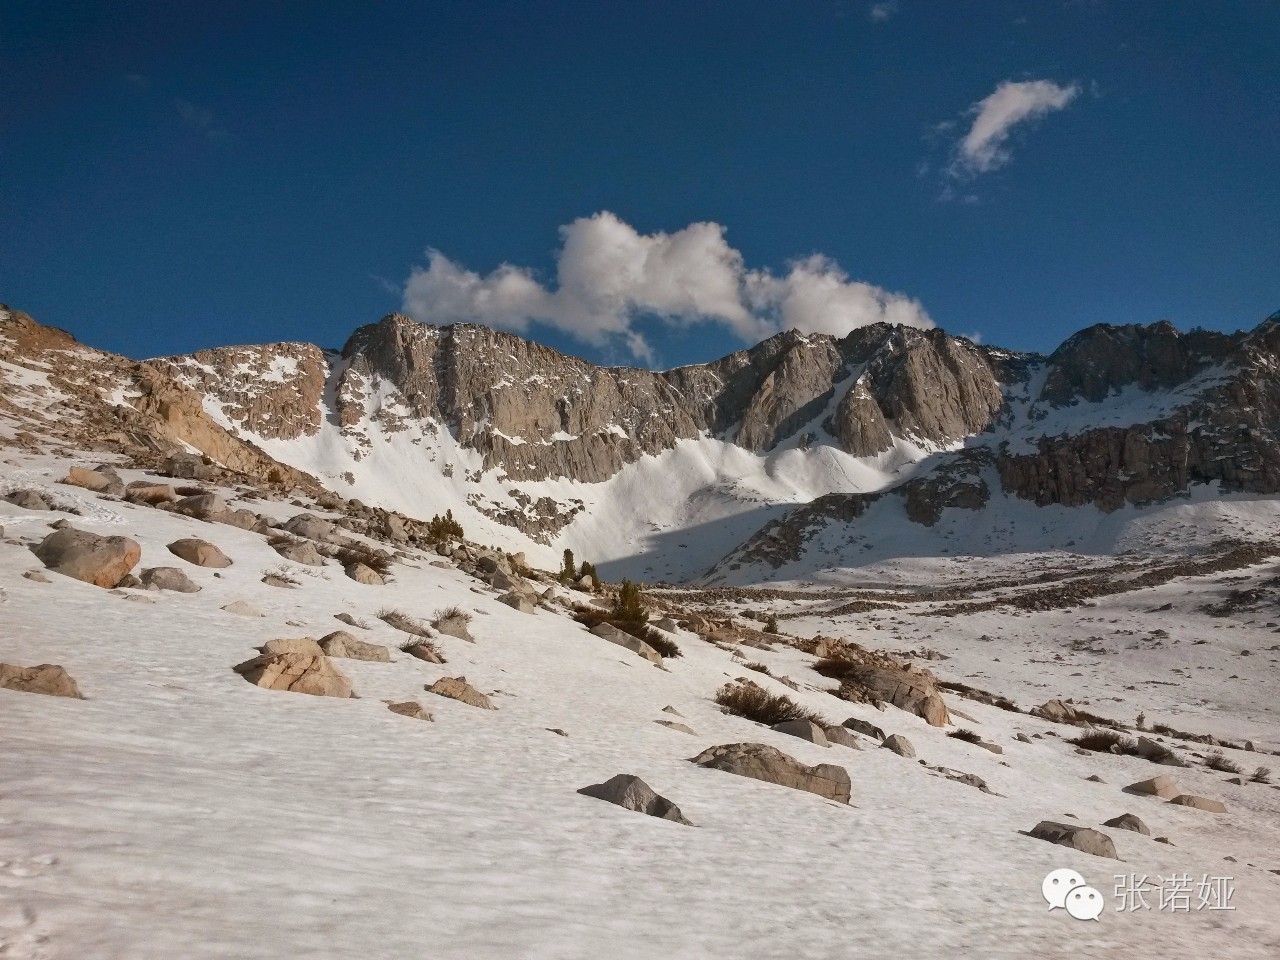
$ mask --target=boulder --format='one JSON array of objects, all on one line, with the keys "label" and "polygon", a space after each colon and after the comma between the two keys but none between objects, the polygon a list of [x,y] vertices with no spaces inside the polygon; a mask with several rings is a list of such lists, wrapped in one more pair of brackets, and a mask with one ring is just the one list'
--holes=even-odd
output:
[{"label": "boulder", "polygon": [[829,743],[841,745],[859,751],[861,747],[857,737],[844,726],[833,726],[824,727],[824,733]]},{"label": "boulder", "polygon": [[661,665],[663,659],[652,646],[608,623],[602,622],[590,630],[592,634],[629,650],[656,665]]},{"label": "boulder", "polygon": [[670,729],[692,735],[696,735],[696,731],[687,725],[676,721],[657,719],[654,722]]},{"label": "boulder", "polygon": [[830,745],[822,727],[813,721],[802,719],[795,719],[782,722],[772,726],[772,730],[791,736],[811,742],[824,747],[829,747]]},{"label": "boulder", "polygon": [[25,667],[0,662],[0,689],[79,699],[83,699],[73,678],[59,665],[43,664],[32,667]]},{"label": "boulder", "polygon": [[179,513],[200,519],[209,519],[227,512],[228,508],[226,503],[222,497],[214,493],[203,493],[183,497],[177,501],[175,508]]},{"label": "boulder", "polygon": [[534,614],[536,609],[536,602],[534,598],[526,593],[512,591],[498,598],[500,602],[520,612],[528,614]]},{"label": "boulder", "polygon": [[236,666],[234,670],[256,686],[266,689],[342,698],[349,698],[353,696],[351,681],[322,654],[312,655],[303,653],[283,652],[272,654],[264,654]]},{"label": "boulder", "polygon": [[409,701],[388,703],[388,709],[393,713],[401,716],[428,721],[433,721],[433,716],[416,701]]},{"label": "boulder", "polygon": [[193,582],[181,569],[172,567],[157,567],[143,570],[141,577],[141,585],[148,589],[161,590],[185,593],[193,593],[201,591],[201,587]]},{"label": "boulder", "polygon": [[363,563],[357,562],[346,566],[344,570],[347,577],[365,585],[384,585],[385,581],[381,575]]},{"label": "boulder", "polygon": [[690,760],[697,765],[813,793],[824,798],[848,804],[851,794],[851,782],[846,768],[830,764],[807,766],[773,747],[758,743],[736,743],[711,747]]},{"label": "boulder", "polygon": [[1226,813],[1228,808],[1220,801],[1188,794],[1181,794],[1172,798],[1169,802],[1175,804],[1209,812]]},{"label": "boulder", "polygon": [[477,708],[492,710],[496,709],[488,697],[466,682],[464,677],[453,678],[443,677],[430,686],[426,687],[427,692],[459,701]]},{"label": "boulder", "polygon": [[104,493],[115,496],[124,496],[125,488],[119,477],[82,467],[73,467],[69,468],[67,477],[63,479],[62,483],[79,487],[95,492]]},{"label": "boulder", "polygon": [[280,527],[285,531],[310,540],[321,541],[327,541],[334,535],[335,528],[333,523],[309,513],[296,514]]},{"label": "boulder", "polygon": [[245,600],[238,600],[220,607],[223,611],[241,616],[254,617],[260,618],[266,616]]},{"label": "boulder", "polygon": [[126,487],[125,498],[129,502],[153,504],[174,502],[179,498],[171,485],[154,483],[147,481],[134,481]]},{"label": "boulder", "polygon": [[182,454],[168,457],[156,471],[162,475],[183,479],[188,479],[205,481],[214,479],[217,473],[216,468],[203,462],[202,457],[192,454]]},{"label": "boulder", "polygon": [[5,494],[3,500],[27,510],[48,511],[52,508],[44,497],[36,491],[28,489],[24,489]]},{"label": "boulder", "polygon": [[438,650],[433,644],[424,639],[401,648],[403,652],[423,661],[441,665],[445,662]]},{"label": "boulder", "polygon": [[844,683],[854,685],[884,701],[924,719],[932,726],[945,726],[950,720],[946,706],[938,690],[935,679],[929,671],[919,667],[892,667],[879,664],[860,664],[853,667],[846,676]]},{"label": "boulder", "polygon": [[580,788],[577,793],[609,802],[629,810],[687,825],[692,825],[681,813],[676,805],[657,794],[641,779],[632,775],[618,774],[604,782]]},{"label": "boulder", "polygon": [[899,755],[906,758],[916,758],[916,752],[910,741],[904,736],[895,734],[886,737],[882,743],[882,747],[886,748]]},{"label": "boulder", "polygon": [[167,545],[167,549],[174,555],[195,565],[210,568],[225,568],[232,565],[232,561],[215,545],[198,538],[183,538]]},{"label": "boulder", "polygon": [[474,638],[470,635],[468,627],[468,618],[460,616],[442,618],[432,624],[439,633],[470,642],[474,642]]},{"label": "boulder", "polygon": [[1123,788],[1125,792],[1142,795],[1150,795],[1159,797],[1166,800],[1170,800],[1181,793],[1172,778],[1166,775],[1163,775],[1135,783]]},{"label": "boulder", "polygon": [[1037,707],[1033,707],[1030,711],[1031,715],[1051,722],[1070,723],[1076,719],[1076,713],[1070,705],[1059,699],[1053,699]]},{"label": "boulder", "polygon": [[509,577],[513,576],[514,572],[510,563],[505,557],[499,554],[485,554],[477,558],[476,565],[481,572],[487,575],[500,572]]},{"label": "boulder", "polygon": [[1069,825],[1051,821],[1042,821],[1029,832],[1032,837],[1072,848],[1094,856],[1119,859],[1113,841],[1105,834],[1090,828],[1074,825]]},{"label": "boulder", "polygon": [[326,656],[377,662],[390,662],[391,658],[387,647],[362,641],[344,631],[336,631],[320,639],[319,646]]},{"label": "boulder", "polygon": [[310,566],[324,566],[325,560],[310,541],[299,541],[295,542],[283,542],[273,545],[273,548],[279,556],[289,561]]},{"label": "boulder", "polygon": [[672,618],[664,617],[651,622],[651,626],[669,633],[675,633],[677,629],[677,624]]},{"label": "boulder", "polygon": [[1187,767],[1188,763],[1175,755],[1171,750],[1156,742],[1146,737],[1138,736],[1136,747],[1139,756],[1158,764],[1179,767]]},{"label": "boulder", "polygon": [[307,637],[301,638],[276,638],[269,640],[262,646],[258,648],[263,655],[270,656],[287,653],[292,654],[299,654],[314,657],[324,655],[315,638]]},{"label": "boulder", "polygon": [[1033,742],[1031,738],[1024,733],[1018,732],[1020,733],[1015,734],[1015,740],[1020,742],[1029,744]]},{"label": "boulder", "polygon": [[882,729],[875,725],[855,717],[850,717],[843,722],[842,726],[849,729],[880,742],[884,740],[886,735]]},{"label": "boulder", "polygon": [[269,532],[270,528],[265,519],[250,510],[244,509],[229,509],[219,514],[210,514],[207,519],[211,521],[262,534]]},{"label": "boulder", "polygon": [[1133,814],[1129,813],[1124,813],[1105,822],[1103,825],[1125,830],[1136,832],[1146,836],[1150,836],[1150,830],[1140,818]]},{"label": "boulder", "polygon": [[115,587],[137,564],[141,555],[141,548],[135,541],[121,536],[104,537],[70,527],[65,527],[47,535],[35,550],[36,557],[50,570],[96,586],[107,588]]},{"label": "boulder", "polygon": [[47,584],[52,582],[41,571],[35,570],[30,570],[23,573],[23,577],[34,582]]},{"label": "boulder", "polygon": [[345,612],[334,615],[336,619],[348,625],[362,629],[369,629],[365,625],[361,623],[351,614]]}]

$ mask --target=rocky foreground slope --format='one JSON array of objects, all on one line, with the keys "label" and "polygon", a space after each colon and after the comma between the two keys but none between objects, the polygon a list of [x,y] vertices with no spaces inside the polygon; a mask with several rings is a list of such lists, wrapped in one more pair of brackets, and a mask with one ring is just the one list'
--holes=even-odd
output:
[{"label": "rocky foreground slope", "polygon": [[1109,512],[1197,495],[1269,495],[1280,491],[1280,314],[1241,334],[1180,333],[1169,324],[1096,326],[1078,333],[1047,357],[1009,352],[931,330],[875,325],[840,338],[787,332],[712,363],[663,371],[598,367],[512,335],[470,325],[435,327],[394,315],[356,331],[339,353],[304,344],[227,347],[139,363],[93,351],[17,312],[0,313],[0,357],[8,440],[36,449],[65,435],[141,457],[193,448],[221,466],[279,483],[323,485],[343,495],[420,519],[448,508],[494,538],[548,560],[566,545],[606,561],[675,550],[661,541],[672,532],[714,524],[724,541],[681,564],[636,568],[649,579],[687,577],[753,563],[767,570],[801,559],[816,532],[830,523],[846,525],[885,496],[902,502],[905,524],[931,527],[949,511],[1002,512],[1007,501]]}]

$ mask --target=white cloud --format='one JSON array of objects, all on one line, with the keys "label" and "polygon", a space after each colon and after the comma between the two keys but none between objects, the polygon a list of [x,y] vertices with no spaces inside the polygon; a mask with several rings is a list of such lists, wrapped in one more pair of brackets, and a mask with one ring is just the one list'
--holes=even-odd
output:
[{"label": "white cloud", "polygon": [[1007,164],[1012,159],[1007,144],[1011,132],[1015,126],[1065,108],[1080,94],[1077,83],[1064,87],[1048,80],[1018,81],[1006,81],[999,84],[993,93],[971,107],[969,112],[974,115],[972,126],[956,146],[954,159],[947,171],[954,177],[961,178],[994,171]]},{"label": "white cloud", "polygon": [[530,269],[505,264],[484,276],[460,266],[436,250],[429,250],[427,267],[414,267],[403,291],[403,310],[413,318],[437,324],[469,321],[525,334],[532,323],[546,324],[594,347],[619,342],[635,357],[653,363],[654,351],[634,324],[640,316],[655,315],[674,327],[714,322],[749,344],[786,328],[841,335],[857,327],[881,321],[924,327],[934,326],[919,301],[850,278],[833,260],[817,255],[791,263],[783,276],[764,270],[746,270],[741,253],[727,244],[723,225],[697,222],[673,233],[642,234],[610,212],[602,212],[562,227],[554,290],[540,282]]},{"label": "white cloud", "polygon": [[874,22],[885,22],[898,12],[898,4],[897,0],[884,0],[884,2],[877,2],[870,7],[868,14],[870,20]]}]

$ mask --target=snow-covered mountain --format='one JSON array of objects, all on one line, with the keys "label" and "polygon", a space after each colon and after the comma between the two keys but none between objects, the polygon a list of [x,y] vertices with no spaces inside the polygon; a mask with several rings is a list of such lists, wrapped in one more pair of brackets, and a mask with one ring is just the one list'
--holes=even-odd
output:
[{"label": "snow-covered mountain", "polygon": [[[395,314],[355,332],[340,352],[297,343],[226,347],[136,364],[60,340],[21,314],[4,314],[0,354],[15,390],[30,391],[53,352],[77,357],[77,375],[61,379],[83,408],[94,394],[110,415],[126,406],[167,425],[170,438],[234,469],[308,476],[344,497],[421,519],[450,509],[479,537],[550,564],[566,546],[610,570],[648,580],[760,580],[784,565],[794,574],[847,566],[948,533],[936,550],[976,554],[1013,547],[1071,549],[1097,529],[1187,503],[1280,493],[1280,314],[1238,334],[1180,333],[1169,324],[1094,327],[1078,333],[1047,357],[987,347],[935,330],[874,325],[840,338],[787,332],[709,364],[663,371],[598,367],[510,334],[470,325],[434,327]],[[1107,549],[1123,549],[1128,527],[1104,538]],[[861,519],[866,509],[880,520],[872,527]]]}]

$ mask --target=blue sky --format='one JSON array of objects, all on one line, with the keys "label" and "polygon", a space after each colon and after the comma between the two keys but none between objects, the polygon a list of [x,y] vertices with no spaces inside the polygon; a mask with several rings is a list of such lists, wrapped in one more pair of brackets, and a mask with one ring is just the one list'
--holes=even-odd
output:
[{"label": "blue sky", "polygon": [[600,362],[672,365],[715,358],[785,325],[835,332],[882,317],[942,327],[1016,349],[1048,350],[1080,326],[1152,320],[1229,330],[1252,326],[1280,306],[1280,4],[1273,2],[952,2],[624,2],[238,3],[197,4],[8,0],[0,15],[0,299],[95,345],[141,358],[226,343],[295,339],[339,347],[353,328],[404,306],[426,319],[481,319]]}]

